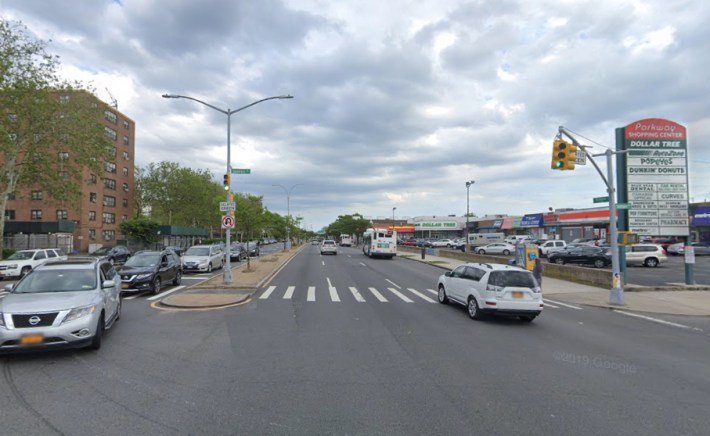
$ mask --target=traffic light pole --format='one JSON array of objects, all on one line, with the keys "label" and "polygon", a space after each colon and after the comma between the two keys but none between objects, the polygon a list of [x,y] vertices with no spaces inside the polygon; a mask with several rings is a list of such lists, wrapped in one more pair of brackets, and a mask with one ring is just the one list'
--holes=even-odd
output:
[{"label": "traffic light pole", "polygon": [[[613,167],[612,162],[612,155],[624,153],[627,151],[619,151],[615,152],[608,148],[605,153],[593,155],[586,154],[606,185],[608,194],[609,202],[610,236],[612,259],[612,286],[610,290],[609,305],[624,305],[624,296],[620,270],[620,263],[618,237],[616,209],[616,204]],[[605,177],[603,173],[592,157],[606,156],[607,165],[607,176]],[[586,153],[586,147],[579,144],[561,125],[558,132],[568,137],[573,143],[576,146]]]}]

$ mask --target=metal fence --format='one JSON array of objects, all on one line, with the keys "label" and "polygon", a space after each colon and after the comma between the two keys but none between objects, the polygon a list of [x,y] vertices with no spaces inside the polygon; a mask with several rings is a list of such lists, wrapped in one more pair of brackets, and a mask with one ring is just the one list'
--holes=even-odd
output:
[{"label": "metal fence", "polygon": [[51,234],[19,234],[3,237],[3,248],[12,248],[16,250],[20,250],[44,248],[59,248],[63,250],[67,253],[72,253],[74,244],[74,235],[67,233],[55,233]]}]

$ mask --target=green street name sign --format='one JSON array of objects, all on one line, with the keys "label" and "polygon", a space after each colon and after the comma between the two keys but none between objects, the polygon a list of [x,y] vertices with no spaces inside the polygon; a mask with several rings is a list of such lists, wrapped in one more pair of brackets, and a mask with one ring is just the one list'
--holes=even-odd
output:
[{"label": "green street name sign", "polygon": [[609,198],[608,196],[605,196],[601,197],[597,197],[593,198],[593,203],[602,203],[609,202]]},{"label": "green street name sign", "polygon": [[252,170],[248,169],[241,169],[235,168],[237,169],[231,169],[231,173],[234,174],[250,174]]},{"label": "green street name sign", "polygon": [[632,203],[618,203],[616,206],[617,209],[631,209],[632,205]]}]

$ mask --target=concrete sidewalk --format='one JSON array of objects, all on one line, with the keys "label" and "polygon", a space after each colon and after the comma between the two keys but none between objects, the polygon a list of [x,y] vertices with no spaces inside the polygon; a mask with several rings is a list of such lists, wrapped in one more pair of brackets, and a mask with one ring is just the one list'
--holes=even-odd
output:
[{"label": "concrete sidewalk", "polygon": [[[701,290],[688,290],[683,286],[676,286],[647,288],[640,286],[626,287],[624,294],[625,305],[609,305],[610,290],[553,278],[543,277],[542,291],[544,295],[563,302],[616,309],[622,309],[643,312],[679,315],[710,316],[710,290],[706,287],[694,287]],[[402,252],[397,257],[430,264],[446,270],[451,270],[465,262],[460,260],[426,254],[423,261],[420,254]]]}]

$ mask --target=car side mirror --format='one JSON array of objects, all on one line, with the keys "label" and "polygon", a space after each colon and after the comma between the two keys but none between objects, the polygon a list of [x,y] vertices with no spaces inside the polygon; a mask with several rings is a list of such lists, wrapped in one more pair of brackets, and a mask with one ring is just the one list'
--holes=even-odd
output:
[{"label": "car side mirror", "polygon": [[447,277],[451,277],[452,276],[452,272],[450,271],[448,271],[443,274]]},{"label": "car side mirror", "polygon": [[14,288],[14,284],[7,284],[4,286],[4,290],[10,292]]},{"label": "car side mirror", "polygon": [[102,288],[106,289],[107,288],[111,288],[115,286],[116,284],[117,283],[113,280],[104,280],[102,284]]}]

